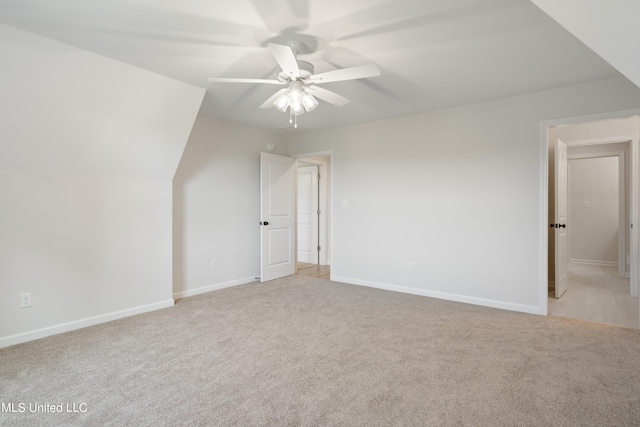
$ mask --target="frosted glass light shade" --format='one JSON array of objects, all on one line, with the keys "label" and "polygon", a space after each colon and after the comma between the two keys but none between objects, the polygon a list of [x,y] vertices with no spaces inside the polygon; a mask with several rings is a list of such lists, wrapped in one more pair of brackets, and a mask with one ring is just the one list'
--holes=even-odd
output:
[{"label": "frosted glass light shade", "polygon": [[319,104],[316,98],[307,92],[304,87],[302,82],[298,81],[292,81],[286,91],[275,99],[273,106],[281,112],[286,112],[288,107],[291,116],[297,116],[315,109]]},{"label": "frosted glass light shade", "polygon": [[280,95],[274,102],[273,104],[275,108],[282,112],[285,112],[289,104],[289,97],[287,93],[283,93],[285,94]]},{"label": "frosted glass light shade", "polygon": [[289,106],[293,108],[297,109],[302,106],[302,98],[300,93],[296,91],[290,89],[289,94]]},{"label": "frosted glass light shade", "polygon": [[303,114],[305,111],[301,102],[296,105],[292,104],[290,106],[290,110],[292,114],[296,116],[299,115]]},{"label": "frosted glass light shade", "polygon": [[302,97],[302,103],[304,107],[307,112],[310,112],[316,108],[319,104],[319,103],[313,96],[306,92],[305,92],[303,96]]}]

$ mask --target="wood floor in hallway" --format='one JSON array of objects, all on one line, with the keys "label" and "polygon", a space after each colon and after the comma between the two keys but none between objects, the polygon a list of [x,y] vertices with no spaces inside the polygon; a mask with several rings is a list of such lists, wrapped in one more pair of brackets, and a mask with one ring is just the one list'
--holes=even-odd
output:
[{"label": "wood floor in hallway", "polygon": [[549,292],[548,307],[549,315],[589,321],[637,329],[639,328],[639,301],[637,297],[631,297],[629,287],[630,279],[618,275],[616,267],[568,263],[568,289],[560,299],[553,298],[553,290]]},{"label": "wood floor in hallway", "polygon": [[305,276],[326,279],[330,279],[330,265],[320,265],[298,262],[297,265],[297,274]]}]

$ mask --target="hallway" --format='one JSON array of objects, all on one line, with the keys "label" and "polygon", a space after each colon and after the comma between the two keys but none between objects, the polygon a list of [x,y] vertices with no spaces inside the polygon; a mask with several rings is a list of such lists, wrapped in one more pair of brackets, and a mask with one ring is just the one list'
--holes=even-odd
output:
[{"label": "hallway", "polygon": [[298,262],[297,265],[297,274],[312,277],[320,278],[330,280],[330,265],[320,265]]},{"label": "hallway", "polygon": [[549,293],[548,310],[549,315],[557,316],[631,328],[639,329],[639,302],[637,297],[630,296],[629,289],[629,278],[621,277],[617,274],[617,266],[603,266],[568,263],[568,289],[560,299],[554,298],[552,288]]}]

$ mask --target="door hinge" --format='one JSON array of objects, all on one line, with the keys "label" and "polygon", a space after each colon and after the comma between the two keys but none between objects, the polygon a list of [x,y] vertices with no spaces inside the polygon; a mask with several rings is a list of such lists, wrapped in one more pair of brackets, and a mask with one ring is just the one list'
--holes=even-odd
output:
[{"label": "door hinge", "polygon": [[320,180],[321,176],[319,173],[317,177],[318,179],[319,180]]},{"label": "door hinge", "polygon": [[320,215],[321,213],[320,209],[317,210],[317,215]]}]

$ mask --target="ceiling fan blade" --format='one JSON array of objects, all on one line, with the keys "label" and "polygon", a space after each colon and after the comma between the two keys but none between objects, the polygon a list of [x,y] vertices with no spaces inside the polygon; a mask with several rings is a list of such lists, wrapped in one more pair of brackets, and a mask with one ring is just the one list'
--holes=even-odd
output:
[{"label": "ceiling fan blade", "polygon": [[260,79],[233,78],[222,78],[212,77],[206,79],[210,82],[221,83],[259,83],[279,85],[283,85],[286,83],[278,80]]},{"label": "ceiling fan blade", "polygon": [[336,70],[318,74],[317,74],[310,77],[305,81],[318,84],[323,83],[350,80],[379,76],[381,74],[377,65],[373,64]]},{"label": "ceiling fan blade", "polygon": [[351,101],[346,98],[333,92],[320,87],[314,86],[305,87],[305,90],[312,95],[325,101],[337,106],[343,106],[349,103]]},{"label": "ceiling fan blade", "polygon": [[268,108],[272,107],[274,102],[281,94],[285,93],[285,92],[289,89],[285,88],[280,90],[273,95],[264,102],[259,108],[261,109]]},{"label": "ceiling fan blade", "polygon": [[279,65],[284,72],[289,76],[298,78],[300,75],[298,66],[297,61],[293,52],[291,48],[287,46],[271,43],[269,43],[268,46],[271,52]]}]

